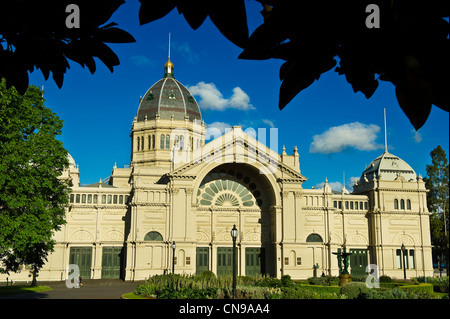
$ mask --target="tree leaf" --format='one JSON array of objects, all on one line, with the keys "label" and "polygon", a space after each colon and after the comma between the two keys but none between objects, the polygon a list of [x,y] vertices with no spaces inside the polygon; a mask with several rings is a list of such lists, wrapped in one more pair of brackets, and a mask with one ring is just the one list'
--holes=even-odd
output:
[{"label": "tree leaf", "polygon": [[217,1],[209,1],[210,3],[209,15],[212,21],[219,30],[226,38],[239,47],[244,48],[249,37],[246,12],[244,0],[229,0],[225,2]]},{"label": "tree leaf", "polygon": [[140,26],[150,22],[154,21],[163,17],[175,8],[176,0],[166,0],[162,1],[154,0],[139,0],[141,4],[139,11],[139,18]]},{"label": "tree leaf", "polygon": [[125,31],[121,29],[113,27],[109,27],[111,28],[100,28],[97,34],[98,36],[98,40],[109,43],[125,43],[136,42],[136,41],[132,35]]},{"label": "tree leaf", "polygon": [[177,2],[177,6],[178,12],[183,15],[188,23],[192,29],[196,30],[204,21],[207,18],[210,4],[213,2],[206,0],[191,0],[189,1],[183,0]]},{"label": "tree leaf", "polygon": [[432,88],[430,84],[411,72],[407,71],[406,79],[404,82],[396,84],[395,91],[398,103],[416,130],[420,129],[426,121],[431,111],[432,101],[433,96],[432,92]]}]

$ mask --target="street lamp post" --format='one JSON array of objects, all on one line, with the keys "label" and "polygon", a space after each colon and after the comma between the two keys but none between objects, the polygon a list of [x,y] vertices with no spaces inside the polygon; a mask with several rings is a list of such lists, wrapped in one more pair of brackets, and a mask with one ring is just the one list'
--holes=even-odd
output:
[{"label": "street lamp post", "polygon": [[232,285],[233,295],[233,299],[236,299],[236,282],[237,270],[236,251],[236,239],[238,235],[238,230],[236,229],[236,225],[234,225],[231,231],[231,236],[233,240],[233,281]]},{"label": "street lamp post", "polygon": [[401,247],[402,255],[402,259],[404,274],[404,279],[406,279],[406,260],[405,262],[406,249],[404,244],[403,242]]},{"label": "street lamp post", "polygon": [[172,272],[174,275],[175,271],[175,254],[176,244],[174,240],[171,246],[173,250],[172,266]]}]

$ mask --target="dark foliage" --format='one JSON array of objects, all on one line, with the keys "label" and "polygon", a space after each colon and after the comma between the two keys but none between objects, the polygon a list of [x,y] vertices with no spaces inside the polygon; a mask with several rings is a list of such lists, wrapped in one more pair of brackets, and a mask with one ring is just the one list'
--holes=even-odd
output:
[{"label": "dark foliage", "polygon": [[[95,57],[99,59],[111,70],[120,63],[118,57],[105,43],[125,43],[136,41],[130,34],[116,27],[116,23],[112,22],[105,25],[112,15],[124,2],[123,0],[46,0],[42,1],[24,0],[9,0],[0,2],[0,78],[5,77],[8,87],[14,86],[20,94],[24,93],[28,86],[28,74],[39,68],[46,80],[52,72],[52,78],[60,89],[63,83],[64,75],[69,67],[68,59],[75,61],[83,67],[87,66],[92,75],[96,70]],[[68,28],[65,21],[71,13],[65,11],[69,4],[75,4],[79,6],[80,28]]]}]

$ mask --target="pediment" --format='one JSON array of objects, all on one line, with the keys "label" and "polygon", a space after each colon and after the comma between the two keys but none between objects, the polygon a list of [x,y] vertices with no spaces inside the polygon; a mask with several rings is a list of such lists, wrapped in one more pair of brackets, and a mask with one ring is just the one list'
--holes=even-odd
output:
[{"label": "pediment", "polygon": [[192,151],[184,151],[183,155],[180,151],[177,159],[175,156],[175,168],[166,176],[179,179],[195,179],[206,165],[213,163],[244,163],[253,165],[261,170],[265,170],[264,174],[269,172],[277,176],[277,179],[294,182],[303,182],[307,180],[299,171],[283,163],[279,154],[243,131],[238,127],[233,127],[233,129],[225,134],[204,145],[200,149]]}]

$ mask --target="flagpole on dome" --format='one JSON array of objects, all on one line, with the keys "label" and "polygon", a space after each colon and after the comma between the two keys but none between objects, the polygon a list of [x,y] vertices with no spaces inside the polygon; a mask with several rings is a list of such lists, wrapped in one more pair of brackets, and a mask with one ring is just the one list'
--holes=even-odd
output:
[{"label": "flagpole on dome", "polygon": [[385,141],[385,153],[389,152],[388,151],[387,142],[387,133],[386,118],[386,108],[384,108],[384,125]]}]

